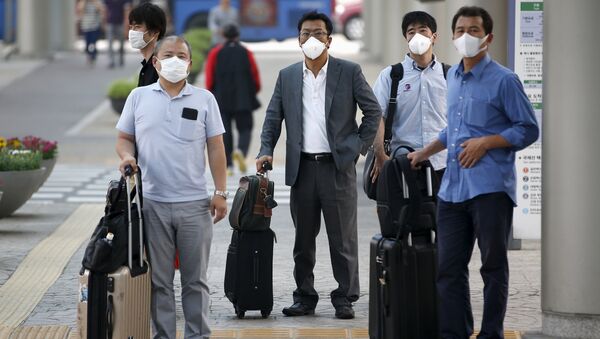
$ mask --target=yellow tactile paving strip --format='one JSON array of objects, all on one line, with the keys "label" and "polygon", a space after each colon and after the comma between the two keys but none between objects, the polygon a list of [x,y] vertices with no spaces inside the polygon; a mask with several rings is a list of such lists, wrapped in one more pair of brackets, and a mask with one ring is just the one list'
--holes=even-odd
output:
[{"label": "yellow tactile paving strip", "polygon": [[98,221],[103,214],[103,205],[95,204],[86,204],[81,206],[70,215],[68,219],[49,236],[39,243],[27,256],[12,275],[0,289],[0,326],[9,327],[16,327],[23,322],[39,302],[47,291],[61,274],[71,257],[84,241],[88,239]]},{"label": "yellow tactile paving strip", "polygon": [[[367,328],[353,328],[349,329],[339,328],[255,328],[253,329],[218,329],[214,330],[210,339],[267,339],[271,338],[284,339],[369,339]],[[9,338],[10,332],[6,332],[8,328],[0,327],[0,339],[79,339],[75,330],[70,331],[68,326],[32,326],[16,328]],[[521,334],[517,331],[505,331],[505,339],[521,339]],[[183,333],[178,331],[177,338],[183,339]]]}]

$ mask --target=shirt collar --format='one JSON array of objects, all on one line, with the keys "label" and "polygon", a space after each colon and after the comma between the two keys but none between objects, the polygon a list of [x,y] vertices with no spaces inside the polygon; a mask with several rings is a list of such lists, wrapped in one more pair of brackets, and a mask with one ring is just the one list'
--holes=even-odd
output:
[{"label": "shirt collar", "polygon": [[144,67],[149,64],[151,65],[152,63],[152,59],[154,55],[153,53],[147,60],[145,59],[142,60],[141,63],[143,67]]},{"label": "shirt collar", "polygon": [[[416,62],[410,55],[410,53],[407,53],[405,57],[405,61],[410,61],[412,64],[413,69],[421,71],[421,70]],[[434,69],[437,63],[436,60],[436,56],[434,55],[432,55],[432,61],[426,66],[429,68]]]},{"label": "shirt collar", "polygon": [[[476,79],[480,79],[484,69],[491,62],[491,58],[487,52],[484,57],[469,71]],[[464,75],[464,64],[462,60],[461,61],[456,70],[455,76],[456,75],[457,76]]]},{"label": "shirt collar", "polygon": [[[329,62],[329,57],[328,57],[326,62],[319,72],[319,75],[322,71],[324,75],[327,75],[328,64]],[[302,61],[303,71],[303,75],[304,77],[310,73],[311,71],[307,68],[305,60],[303,63]]]},{"label": "shirt collar", "polygon": [[[191,95],[193,93],[193,89],[191,85],[186,80],[186,84],[185,85],[179,94],[175,98],[183,96]],[[160,80],[157,80],[156,82],[151,85],[150,86],[152,90],[166,93],[166,92],[162,87],[160,84]]]}]

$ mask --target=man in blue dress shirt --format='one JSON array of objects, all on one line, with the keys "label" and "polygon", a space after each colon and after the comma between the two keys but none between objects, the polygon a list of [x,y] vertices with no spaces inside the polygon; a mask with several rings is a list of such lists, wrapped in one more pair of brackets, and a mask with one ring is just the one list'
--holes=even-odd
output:
[{"label": "man in blue dress shirt", "polygon": [[516,204],[515,165],[515,152],[524,148],[536,141],[539,135],[539,130],[533,109],[516,74],[491,59],[486,50],[493,40],[493,21],[487,11],[478,7],[461,7],[452,20],[453,43],[464,59],[448,71],[448,127],[440,132],[438,139],[419,151],[408,155],[414,165],[447,148],[447,165],[439,193],[438,216],[438,239],[439,261],[437,284],[440,297],[440,329],[442,339],[466,339],[473,333],[473,319],[470,301],[468,265],[476,238],[481,254],[482,265],[480,272],[484,282],[484,307],[481,328],[478,338],[503,338],[503,325],[507,302],[509,273],[507,255],[507,245],[512,222],[513,209]]}]

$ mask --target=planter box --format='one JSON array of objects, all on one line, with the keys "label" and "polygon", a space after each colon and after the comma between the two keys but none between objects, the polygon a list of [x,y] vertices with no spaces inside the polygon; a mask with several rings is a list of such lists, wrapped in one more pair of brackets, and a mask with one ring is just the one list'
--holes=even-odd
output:
[{"label": "planter box", "polygon": [[115,113],[119,114],[120,115],[121,114],[125,104],[127,98],[110,98],[111,106]]},{"label": "planter box", "polygon": [[54,158],[42,160],[41,165],[42,168],[45,168],[45,171],[41,181],[38,188],[39,189],[44,183],[48,178],[52,172],[57,160],[56,156]]},{"label": "planter box", "polygon": [[26,171],[0,171],[0,189],[3,193],[0,202],[0,218],[5,217],[10,215],[24,204],[40,186],[43,181],[44,174],[46,170],[44,167],[39,169]]}]

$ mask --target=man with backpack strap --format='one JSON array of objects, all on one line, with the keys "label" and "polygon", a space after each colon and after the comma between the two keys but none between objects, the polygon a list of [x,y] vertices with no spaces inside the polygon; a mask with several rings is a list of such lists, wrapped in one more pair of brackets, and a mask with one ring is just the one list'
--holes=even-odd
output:
[{"label": "man with backpack strap", "polygon": [[[402,32],[407,41],[410,52],[405,57],[401,63],[387,67],[381,71],[373,89],[379,103],[382,109],[384,118],[381,122],[374,143],[374,150],[376,159],[373,168],[372,179],[374,183],[385,161],[389,158],[389,152],[403,145],[418,149],[435,139],[440,131],[447,126],[446,109],[446,97],[447,89],[445,77],[448,66],[438,61],[433,53],[433,45],[437,38],[437,25],[435,19],[426,12],[414,11],[406,14],[403,19],[402,26]],[[446,161],[446,153],[441,153],[430,159],[440,180]],[[384,121],[390,117],[391,127],[391,146],[387,153],[384,147]]]}]

